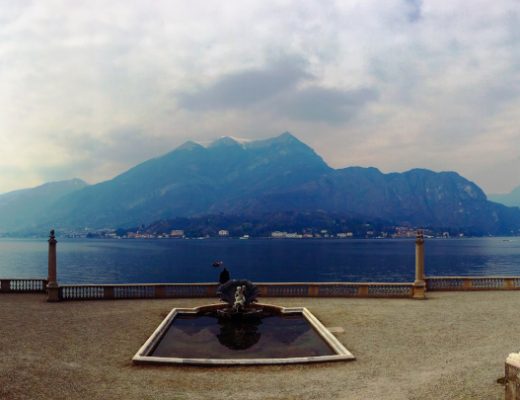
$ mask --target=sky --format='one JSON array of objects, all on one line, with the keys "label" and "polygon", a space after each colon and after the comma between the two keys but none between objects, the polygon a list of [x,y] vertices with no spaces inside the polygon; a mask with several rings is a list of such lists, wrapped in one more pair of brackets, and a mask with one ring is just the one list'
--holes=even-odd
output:
[{"label": "sky", "polygon": [[422,0],[298,1],[244,0],[205,1],[144,0],[104,1],[0,0],[0,193],[78,176],[91,184],[106,180],[145,160],[162,155],[189,140],[203,142],[227,135],[251,139],[269,138],[288,131],[313,148],[331,167],[374,166],[385,172],[399,172],[418,167],[439,171],[454,170],[482,187],[488,193],[508,192],[520,184],[520,2],[516,0]]}]

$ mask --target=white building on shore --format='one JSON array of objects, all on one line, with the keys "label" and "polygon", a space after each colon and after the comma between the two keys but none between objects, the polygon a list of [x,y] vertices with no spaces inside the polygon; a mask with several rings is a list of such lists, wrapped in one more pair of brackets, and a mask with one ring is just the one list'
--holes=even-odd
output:
[{"label": "white building on shore", "polygon": [[171,231],[169,236],[172,237],[179,238],[184,237],[184,230],[176,229]]}]

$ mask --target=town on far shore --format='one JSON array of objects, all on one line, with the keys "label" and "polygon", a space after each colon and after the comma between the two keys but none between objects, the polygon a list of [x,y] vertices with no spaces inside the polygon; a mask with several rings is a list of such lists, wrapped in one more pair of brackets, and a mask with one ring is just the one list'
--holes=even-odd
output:
[{"label": "town on far shore", "polygon": [[[186,231],[182,229],[173,229],[168,232],[151,232],[145,229],[126,230],[116,229],[105,229],[68,232],[63,232],[63,236],[69,238],[81,238],[130,239],[189,239],[228,238],[249,239],[254,237],[259,238],[284,239],[356,239],[364,238],[371,239],[415,238],[419,228],[415,227],[402,227],[398,226],[386,231],[379,231],[367,229],[361,232],[357,231],[333,232],[326,229],[308,229],[301,231],[295,231],[275,230],[266,235],[254,235],[247,234],[235,235],[227,229],[220,229],[213,234],[207,233],[203,235],[195,234]],[[447,231],[440,232],[429,229],[421,229],[425,238],[438,238],[465,237],[464,233],[458,233],[454,234]]]}]

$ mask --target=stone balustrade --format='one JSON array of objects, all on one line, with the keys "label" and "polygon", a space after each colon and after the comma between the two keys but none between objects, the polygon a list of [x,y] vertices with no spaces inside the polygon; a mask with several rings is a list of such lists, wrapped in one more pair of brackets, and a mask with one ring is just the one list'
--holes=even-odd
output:
[{"label": "stone balustrade", "polygon": [[427,291],[463,291],[486,290],[511,290],[520,289],[520,276],[480,276],[476,277],[462,276],[445,276],[441,277],[425,277]]},{"label": "stone balustrade", "polygon": [[117,299],[136,299],[159,298],[182,298],[205,297],[216,297],[217,284],[203,283],[185,284],[181,283],[173,284],[110,284],[88,285],[59,285],[59,300],[87,300],[106,299],[110,300]]},{"label": "stone balustrade", "polygon": [[[151,283],[149,284],[75,284],[58,286],[59,300],[128,299],[215,297],[218,284],[212,283]],[[408,298],[413,297],[416,289],[414,283],[364,282],[327,282],[323,283],[307,282],[287,283],[258,283],[260,295],[264,297],[357,297]],[[506,277],[496,276],[467,277],[463,276],[445,276],[441,277],[425,277],[427,291],[463,291],[486,290],[515,290],[520,289],[520,276],[512,276]],[[0,293],[28,292],[46,292],[47,280],[40,278],[31,279],[0,279]]]},{"label": "stone balustrade", "polygon": [[31,279],[0,279],[0,293],[21,293],[42,292],[46,292],[47,280],[39,278],[35,278]]},{"label": "stone balustrade", "polygon": [[[217,284],[209,283],[175,283],[155,284],[139,284],[59,285],[59,300],[100,299],[153,298],[211,297],[215,296]],[[384,283],[372,282],[364,283],[332,282],[321,283],[301,282],[299,283],[258,283],[260,294],[265,297],[412,297],[414,292],[414,283]],[[441,277],[425,277],[427,291],[460,291],[483,290],[513,290],[520,289],[520,276],[486,276],[476,277],[454,276],[445,276]],[[40,278],[30,279],[0,279],[0,292],[4,293],[13,292],[46,292],[47,280]]]},{"label": "stone balustrade", "polygon": [[[70,300],[124,299],[176,298],[216,297],[218,284],[208,283],[175,283],[171,284],[114,284],[86,285],[59,285],[59,300],[63,301]],[[414,285],[410,283],[348,283],[333,282],[329,283],[256,283],[261,297],[367,297],[410,298],[414,293]]]}]

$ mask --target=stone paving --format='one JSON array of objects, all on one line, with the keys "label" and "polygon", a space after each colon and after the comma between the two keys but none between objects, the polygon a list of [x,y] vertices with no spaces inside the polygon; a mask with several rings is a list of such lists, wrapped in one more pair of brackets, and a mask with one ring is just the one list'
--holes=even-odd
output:
[{"label": "stone paving", "polygon": [[294,298],[260,299],[264,302],[285,306],[306,306],[326,326],[333,327],[339,340],[357,357],[356,361],[282,366],[236,367],[137,366],[130,359],[173,307],[190,307],[211,303],[212,299],[135,300],[46,303],[43,294],[0,294],[0,399],[319,399],[389,399],[504,399],[504,387],[495,381],[504,375],[504,362],[509,353],[520,350],[520,320],[519,315],[520,291],[492,291],[488,292],[444,292],[428,293],[429,300],[393,299],[350,299]]}]

